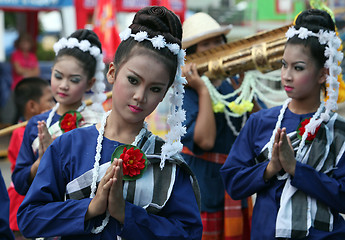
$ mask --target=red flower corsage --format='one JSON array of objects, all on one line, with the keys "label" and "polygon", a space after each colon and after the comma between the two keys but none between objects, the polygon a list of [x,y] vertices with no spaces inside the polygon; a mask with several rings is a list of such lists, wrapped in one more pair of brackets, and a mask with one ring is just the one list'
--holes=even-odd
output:
[{"label": "red flower corsage", "polygon": [[79,112],[75,111],[69,111],[60,117],[59,121],[59,125],[63,133],[64,133],[79,127],[80,124],[83,119],[82,115]]},{"label": "red flower corsage", "polygon": [[[305,126],[309,123],[311,118],[307,118],[302,121],[301,122],[298,127],[297,130],[297,137],[300,139],[302,139],[302,137],[305,131]],[[314,138],[315,138],[320,127],[319,125],[316,129],[314,134],[311,134],[309,131],[307,138],[306,137],[306,142],[312,142]]]},{"label": "red flower corsage", "polygon": [[114,158],[122,159],[123,161],[123,179],[126,180],[135,180],[141,177],[146,169],[147,167],[147,158],[145,154],[141,151],[141,149],[135,146],[131,145],[122,145],[118,147],[117,147],[113,153],[111,161],[112,163]]}]

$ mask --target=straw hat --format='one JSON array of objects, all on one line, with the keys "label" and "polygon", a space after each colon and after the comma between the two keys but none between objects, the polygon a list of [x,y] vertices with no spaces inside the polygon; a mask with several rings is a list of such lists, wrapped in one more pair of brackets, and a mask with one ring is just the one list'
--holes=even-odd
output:
[{"label": "straw hat", "polygon": [[220,26],[215,19],[214,19],[209,15],[203,12],[199,12],[186,19],[183,24],[182,48],[186,49],[187,48],[201,41],[217,36],[224,34],[225,36],[229,33],[232,28],[231,24],[227,26]]}]

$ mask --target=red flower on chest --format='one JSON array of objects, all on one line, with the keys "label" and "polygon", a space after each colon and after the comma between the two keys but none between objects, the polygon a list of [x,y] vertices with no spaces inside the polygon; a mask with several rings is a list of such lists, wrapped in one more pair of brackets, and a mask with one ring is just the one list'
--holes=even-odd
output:
[{"label": "red flower on chest", "polygon": [[[297,135],[301,140],[302,138],[302,137],[306,130],[305,128],[308,123],[309,123],[311,118],[306,118],[308,119],[304,119],[300,124],[297,130],[298,135]],[[306,139],[306,141],[311,142],[315,138],[320,127],[319,125],[316,129],[314,134],[310,134],[312,133],[310,132],[309,131]]]},{"label": "red flower on chest", "polygon": [[125,146],[123,152],[120,156],[120,160],[121,158],[123,161],[123,173],[124,175],[128,175],[131,177],[141,174],[141,170],[145,168],[145,160],[143,157],[143,153],[140,152],[140,149],[135,149],[135,151],[133,147],[127,150],[127,149]]},{"label": "red flower on chest", "polygon": [[141,149],[135,146],[131,145],[119,145],[115,150],[112,155],[112,157],[111,161],[112,163],[114,158],[122,159],[123,175],[123,179],[126,180],[130,180],[128,181],[139,179],[143,174],[147,167],[147,165],[148,161],[146,156],[141,150]]},{"label": "red flower on chest", "polygon": [[64,133],[72,130],[79,127],[79,124],[83,118],[79,112],[73,111],[68,111],[62,116],[61,117],[59,121],[59,125],[61,129]]}]

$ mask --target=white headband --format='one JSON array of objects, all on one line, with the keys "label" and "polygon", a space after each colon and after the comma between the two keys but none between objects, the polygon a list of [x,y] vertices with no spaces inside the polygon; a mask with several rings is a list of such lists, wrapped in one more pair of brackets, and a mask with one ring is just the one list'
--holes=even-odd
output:
[{"label": "white headband", "polygon": [[185,112],[182,107],[183,103],[184,92],[184,87],[183,85],[187,83],[186,79],[182,75],[182,68],[181,68],[184,64],[185,55],[185,51],[181,49],[179,45],[175,43],[167,43],[162,35],[159,35],[152,38],[148,38],[148,33],[144,31],[141,31],[133,35],[130,28],[128,28],[119,34],[122,41],[126,41],[129,37],[133,37],[135,41],[141,42],[147,40],[152,43],[153,47],[158,49],[166,47],[175,55],[177,55],[178,60],[178,64],[175,79],[172,85],[173,91],[169,97],[171,104],[170,114],[168,115],[167,122],[170,128],[170,130],[166,136],[166,141],[161,150],[162,150],[160,167],[163,168],[166,159],[177,153],[181,151],[183,146],[181,142],[181,138],[186,132],[185,126],[182,126],[182,122],[185,121],[186,117]]},{"label": "white headband", "polygon": [[105,88],[104,78],[104,73],[105,65],[103,61],[103,55],[98,47],[90,45],[92,44],[87,40],[81,40],[80,42],[75,38],[62,38],[57,42],[53,46],[56,56],[60,50],[64,48],[72,48],[76,47],[80,49],[80,50],[84,52],[88,51],[96,60],[96,67],[94,76],[96,80],[94,84],[91,89],[94,93],[91,97],[93,103],[92,108],[96,111],[100,112],[104,112],[102,104],[106,99],[106,95],[104,94]]}]

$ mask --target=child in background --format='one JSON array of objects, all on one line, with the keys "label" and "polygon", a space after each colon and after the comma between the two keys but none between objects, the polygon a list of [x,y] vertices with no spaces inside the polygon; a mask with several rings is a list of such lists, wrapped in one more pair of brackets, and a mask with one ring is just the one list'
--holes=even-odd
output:
[{"label": "child in background", "polygon": [[[30,119],[34,116],[50,109],[55,105],[55,103],[49,82],[43,79],[36,77],[29,78],[25,78],[17,84],[14,93],[14,97],[17,108],[18,115],[19,115],[21,120],[25,121]],[[10,227],[13,232],[16,240],[24,239],[18,228],[17,221],[17,212],[20,205],[24,198],[24,196],[17,193],[14,188],[13,183],[12,182],[8,190],[10,201]],[[11,163],[11,172],[15,168],[17,156],[24,136],[25,126],[13,130],[8,149],[8,158]]]},{"label": "child in background", "polygon": [[37,58],[34,52],[33,53],[34,47],[34,41],[32,37],[27,33],[21,33],[18,38],[14,43],[16,50],[12,53],[11,57],[12,71],[12,83],[11,88],[13,91],[15,87],[23,78],[32,77],[36,77],[40,75],[39,63]]},{"label": "child in background", "polygon": [[[114,60],[110,65],[107,75],[108,81],[112,86],[112,109],[103,118],[101,124],[84,128],[80,128],[62,135],[53,142],[44,154],[36,176],[18,212],[18,223],[24,234],[31,237],[60,235],[64,239],[93,239],[112,240],[116,239],[137,240],[169,239],[190,240],[201,239],[202,227],[198,205],[200,199],[197,182],[191,171],[178,153],[183,148],[179,140],[184,131],[182,124],[184,113],[182,107],[184,78],[181,77],[181,67],[184,62],[184,52],[181,48],[182,28],[178,17],[171,11],[163,7],[146,7],[137,12],[130,27],[120,34],[122,41],[117,50]],[[167,142],[149,132],[144,120],[164,98],[171,85],[174,93],[170,96],[172,112],[168,119],[171,131],[167,135]]]},{"label": "child in background", "polygon": [[[335,112],[337,105],[339,83],[336,78],[341,72],[341,68],[337,65],[342,61],[343,55],[339,50],[341,42],[336,34],[333,20],[327,12],[315,9],[311,9],[303,12],[297,17],[295,25],[286,32],[287,41],[282,59],[281,78],[281,83],[289,97],[283,105],[252,114],[236,140],[224,165],[221,170],[226,189],[235,200],[257,193],[253,214],[251,239],[306,239],[310,240],[331,239],[345,239],[345,220],[339,213],[345,213],[345,120]],[[321,94],[326,88],[325,104],[321,98]]]},{"label": "child in background", "polygon": [[[22,144],[17,159],[17,163],[12,175],[12,180],[17,191],[20,195],[25,195],[35,177],[40,160],[44,152],[55,137],[60,135],[65,132],[77,127],[83,127],[95,124],[100,121],[103,112],[102,103],[105,99],[105,95],[103,92],[105,87],[103,70],[105,66],[103,62],[103,57],[101,51],[101,44],[96,34],[89,30],[83,29],[75,31],[68,39],[64,38],[60,39],[54,46],[56,57],[52,70],[51,79],[51,88],[55,99],[57,103],[51,111],[35,116],[30,119],[26,127]],[[83,100],[84,93],[89,91],[91,88],[93,92],[93,105],[90,107],[86,106]]]}]

